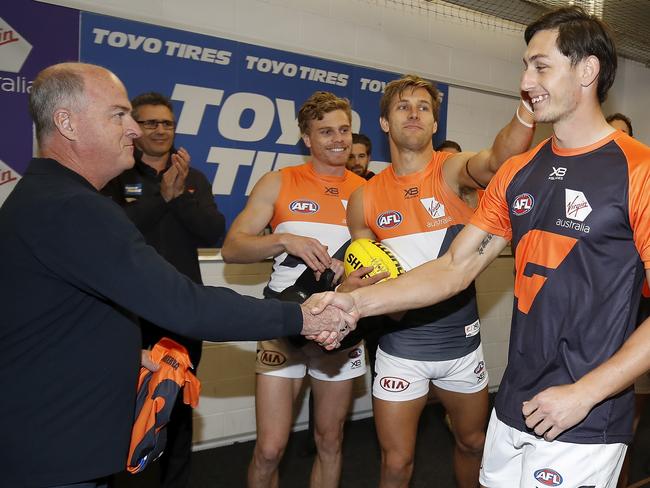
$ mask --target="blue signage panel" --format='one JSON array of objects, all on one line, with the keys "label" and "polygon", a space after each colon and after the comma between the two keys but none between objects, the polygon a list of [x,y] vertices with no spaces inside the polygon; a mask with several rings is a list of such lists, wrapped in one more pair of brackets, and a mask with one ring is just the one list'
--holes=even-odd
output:
[{"label": "blue signage panel", "polygon": [[[379,126],[379,101],[386,83],[400,76],[399,74],[163,27],[83,12],[81,22],[80,57],[82,61],[103,65],[115,72],[124,82],[131,97],[147,91],[158,91],[172,98],[177,119],[176,146],[183,146],[190,152],[193,166],[203,172],[212,184],[218,205],[230,223],[241,210],[254,184],[267,171],[305,162],[308,153],[301,141],[296,119],[299,107],[314,91],[325,90],[350,99],[353,110],[353,130],[369,136],[373,143],[373,160],[389,161],[387,141]],[[437,140],[443,140],[445,135],[448,85],[437,84],[443,95]]]}]

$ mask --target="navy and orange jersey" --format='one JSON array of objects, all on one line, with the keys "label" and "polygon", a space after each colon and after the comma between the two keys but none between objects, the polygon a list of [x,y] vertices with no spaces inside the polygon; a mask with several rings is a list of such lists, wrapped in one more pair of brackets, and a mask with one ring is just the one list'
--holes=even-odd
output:
[{"label": "navy and orange jersey", "polygon": [[646,279],[643,284],[642,292],[640,302],[637,321],[637,325],[639,325],[649,317],[650,317],[650,287]]},{"label": "navy and orange jersey", "polygon": [[[507,367],[496,399],[496,411],[499,419],[516,429],[527,431],[521,411],[522,403],[548,387],[573,383],[612,356],[636,327],[638,305],[645,269],[650,267],[650,148],[618,131],[587,147],[569,150],[556,147],[550,138],[529,152],[512,158],[499,171],[490,184],[471,223],[492,234],[511,239],[515,261],[515,296]],[[580,424],[560,435],[558,440],[577,443],[615,443],[631,441],[632,391],[628,390],[597,405]]]},{"label": "navy and orange jersey", "polygon": [[195,408],[198,404],[201,383],[191,371],[192,365],[186,348],[171,339],[164,337],[151,350],[151,360],[160,366],[159,371],[153,372],[141,366],[138,384],[135,418],[127,462],[127,469],[132,475],[142,471],[163,453],[166,442],[166,425],[169,421],[178,394],[183,390],[183,402]]},{"label": "navy and orange jersey", "polygon": [[[344,176],[333,176],[316,173],[311,162],[302,165],[283,168],[280,172],[281,176],[281,189],[274,206],[274,213],[270,223],[273,233],[287,233],[314,238],[328,247],[331,256],[350,238],[346,218],[347,203],[352,191],[366,183],[364,179],[345,169]],[[292,285],[307,267],[301,259],[284,252],[275,257],[269,287],[272,291],[279,292]]]},{"label": "navy and orange jersey", "polygon": [[[406,271],[441,256],[449,247],[451,242],[469,220],[473,211],[444,181],[442,170],[445,160],[452,154],[444,152],[435,152],[432,159],[424,169],[413,174],[398,176],[390,166],[370,180],[364,189],[364,217],[366,225],[384,245],[388,247]],[[474,284],[459,294],[435,306],[409,311],[393,328],[394,330],[382,336],[379,343],[382,350],[392,355],[408,359],[427,361],[438,361],[454,359],[467,355],[480,345],[480,336]]]}]

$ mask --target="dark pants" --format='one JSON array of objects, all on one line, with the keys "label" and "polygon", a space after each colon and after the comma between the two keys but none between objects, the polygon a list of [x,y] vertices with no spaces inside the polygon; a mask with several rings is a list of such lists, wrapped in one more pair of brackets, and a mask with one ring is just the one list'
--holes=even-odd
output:
[{"label": "dark pants", "polygon": [[89,481],[78,483],[54,486],[49,488],[108,488],[108,478],[103,478],[92,481]]}]

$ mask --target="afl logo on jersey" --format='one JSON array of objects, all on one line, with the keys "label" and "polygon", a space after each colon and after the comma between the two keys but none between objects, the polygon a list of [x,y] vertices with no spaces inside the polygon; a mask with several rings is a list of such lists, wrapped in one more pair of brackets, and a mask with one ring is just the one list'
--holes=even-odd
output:
[{"label": "afl logo on jersey", "polygon": [[534,203],[534,199],[532,195],[528,193],[524,193],[517,196],[514,200],[512,204],[512,211],[514,215],[519,216],[523,215],[529,212],[533,209]]},{"label": "afl logo on jersey", "polygon": [[319,212],[319,206],[316,202],[309,200],[295,200],[291,202],[289,207],[292,212],[296,213],[309,214],[313,214]]},{"label": "afl logo on jersey", "polygon": [[382,377],[380,380],[380,386],[385,390],[391,392],[399,392],[404,391],[410,386],[409,382],[403,379],[396,377]]},{"label": "afl logo on jersey", "polygon": [[562,484],[563,480],[562,476],[556,471],[552,469],[548,468],[544,468],[534,472],[534,477],[536,481],[546,486],[550,486],[554,487],[558,486]]},{"label": "afl logo on jersey", "polygon": [[348,355],[349,358],[354,359],[359,357],[362,355],[363,351],[361,348],[355,348],[349,352]]},{"label": "afl logo on jersey", "polygon": [[402,223],[403,218],[401,212],[390,210],[383,213],[378,216],[376,222],[379,228],[388,229],[396,227]]}]

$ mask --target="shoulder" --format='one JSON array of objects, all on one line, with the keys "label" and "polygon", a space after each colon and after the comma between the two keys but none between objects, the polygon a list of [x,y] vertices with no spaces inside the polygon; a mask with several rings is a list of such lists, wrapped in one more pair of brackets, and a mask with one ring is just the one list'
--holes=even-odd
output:
[{"label": "shoulder", "polygon": [[623,133],[622,133],[613,140],[619,147],[623,153],[631,170],[640,170],[646,172],[650,172],[649,163],[650,165],[650,147],[639,141]]},{"label": "shoulder", "polygon": [[346,169],[345,171],[346,181],[353,185],[353,186],[358,187],[367,184],[367,180],[364,178]]},{"label": "shoulder", "polygon": [[551,138],[547,138],[539,143],[537,146],[523,153],[511,157],[501,166],[497,172],[497,175],[502,174],[513,174],[517,172],[535,158],[536,155],[546,147],[550,147],[552,143]]}]

